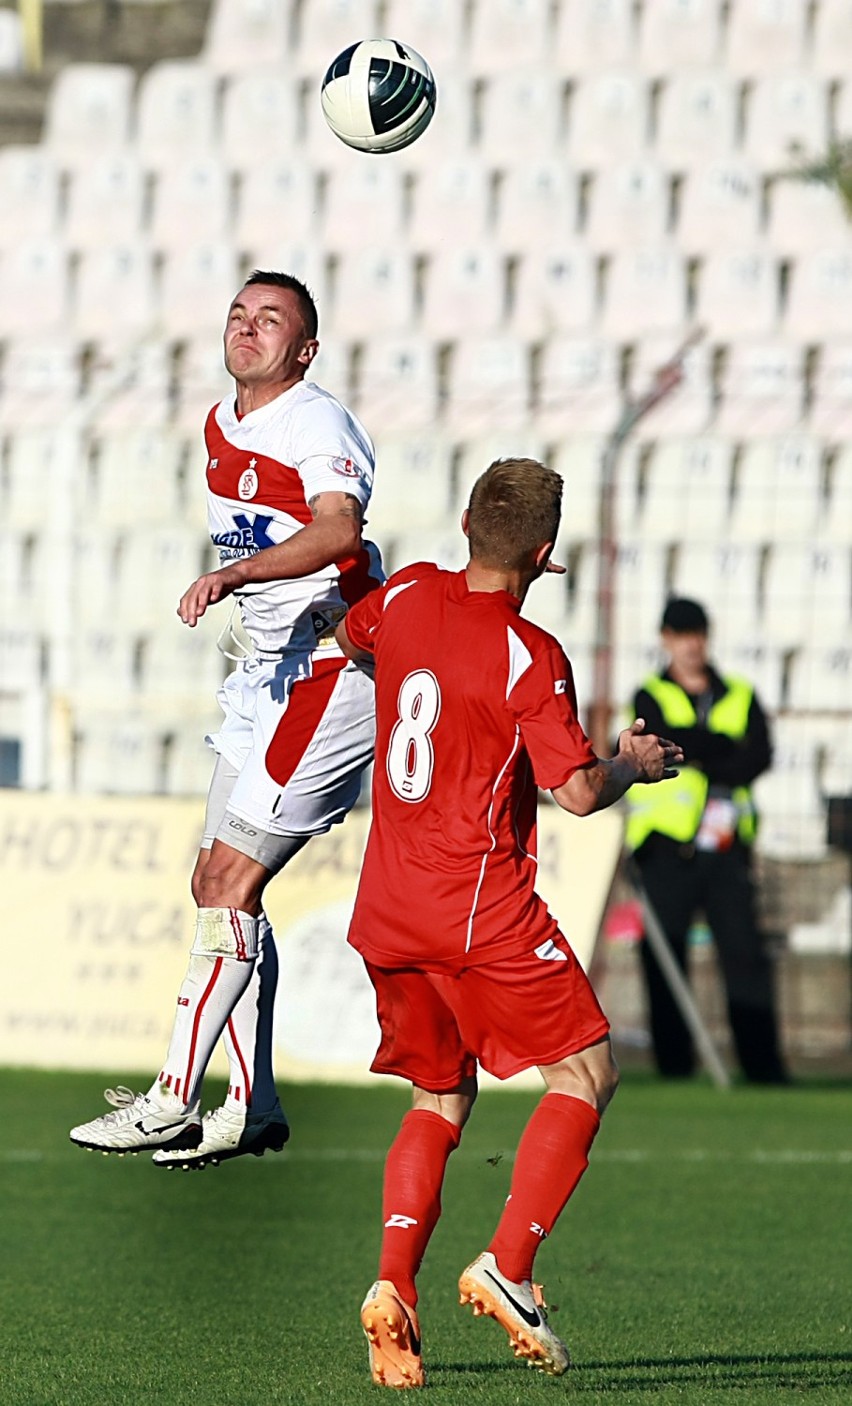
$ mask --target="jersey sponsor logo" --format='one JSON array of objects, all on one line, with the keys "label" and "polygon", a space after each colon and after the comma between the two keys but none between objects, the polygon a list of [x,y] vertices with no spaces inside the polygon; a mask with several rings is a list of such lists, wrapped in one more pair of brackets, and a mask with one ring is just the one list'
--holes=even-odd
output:
[{"label": "jersey sponsor logo", "polygon": [[249,466],[240,477],[237,490],[240,500],[250,500],[257,495],[259,480],[256,471],[257,460],[253,458],[249,461]]},{"label": "jersey sponsor logo", "polygon": [[390,1217],[384,1224],[384,1228],[391,1228],[408,1229],[418,1224],[417,1219],[402,1214],[394,1213]]},{"label": "jersey sponsor logo", "polygon": [[329,467],[336,473],[349,478],[360,478],[360,471],[351,458],[339,456],[336,456],[329,461]]},{"label": "jersey sponsor logo", "polygon": [[255,515],[252,519],[246,514],[233,514],[234,530],[225,532],[211,534],[213,545],[239,552],[250,553],[275,545],[274,539],[268,535],[267,528],[273,520],[272,515]]}]

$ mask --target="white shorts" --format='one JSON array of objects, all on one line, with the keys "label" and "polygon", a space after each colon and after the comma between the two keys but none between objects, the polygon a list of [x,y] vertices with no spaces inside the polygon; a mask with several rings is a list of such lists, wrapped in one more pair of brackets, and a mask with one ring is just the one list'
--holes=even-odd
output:
[{"label": "white shorts", "polygon": [[343,818],[358,798],[361,774],[372,759],[375,740],[375,693],[373,681],[365,672],[341,657],[318,658],[299,654],[274,661],[244,660],[227,678],[216,696],[225,715],[220,730],[206,740],[238,773],[227,803],[228,811],[262,831],[275,835],[308,836],[324,832]]}]

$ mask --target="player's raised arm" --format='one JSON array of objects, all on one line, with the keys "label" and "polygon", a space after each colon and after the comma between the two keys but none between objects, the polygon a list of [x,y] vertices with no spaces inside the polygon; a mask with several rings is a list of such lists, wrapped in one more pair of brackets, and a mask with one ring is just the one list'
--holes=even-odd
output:
[{"label": "player's raised arm", "polygon": [[640,718],[619,735],[617,754],[611,759],[598,759],[590,766],[578,769],[563,785],[552,790],[553,797],[563,809],[579,816],[585,816],[606,808],[620,799],[633,784],[641,782],[651,783],[677,776],[677,768],[684,760],[682,749],[676,742],[644,732],[645,722]]},{"label": "player's raised arm", "polygon": [[192,627],[208,608],[244,586],[279,580],[290,580],[309,575],[356,553],[361,546],[362,510],[358,499],[346,492],[323,492],[312,498],[309,504],[313,517],[311,521],[285,541],[229,563],[224,567],[200,576],[181,597],[177,612],[184,623]]}]

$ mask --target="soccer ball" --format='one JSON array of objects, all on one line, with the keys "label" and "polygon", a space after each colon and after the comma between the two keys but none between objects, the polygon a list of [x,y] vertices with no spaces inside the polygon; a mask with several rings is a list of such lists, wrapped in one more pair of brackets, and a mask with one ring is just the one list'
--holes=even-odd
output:
[{"label": "soccer ball", "polygon": [[328,69],[321,86],[321,104],[326,121],[337,137],[349,146],[366,152],[381,153],[400,150],[418,138],[431,121],[436,102],[436,85],[428,64],[418,52],[397,41],[386,38],[356,42],[340,53]]}]

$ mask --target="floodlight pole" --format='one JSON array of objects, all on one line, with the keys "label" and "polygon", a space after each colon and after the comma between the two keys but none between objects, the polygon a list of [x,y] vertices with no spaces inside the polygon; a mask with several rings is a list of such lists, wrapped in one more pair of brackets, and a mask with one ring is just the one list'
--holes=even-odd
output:
[{"label": "floodlight pole", "polygon": [[697,329],[656,372],[651,385],[644,395],[633,401],[626,401],[621,415],[604,448],[601,467],[601,484],[598,507],[598,568],[596,602],[596,626],[593,663],[593,698],[589,715],[589,734],[598,756],[607,756],[611,750],[613,625],[615,600],[616,574],[615,502],[616,468],[621,449],[634,428],[645,415],[680,385],[683,377],[683,363],[688,353],[704,336],[703,329]]}]

